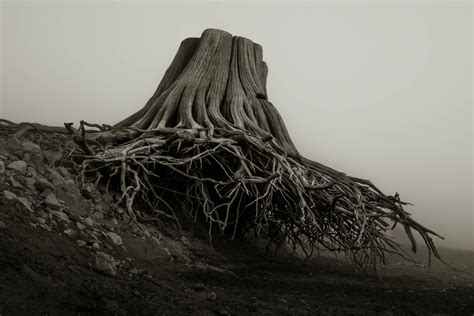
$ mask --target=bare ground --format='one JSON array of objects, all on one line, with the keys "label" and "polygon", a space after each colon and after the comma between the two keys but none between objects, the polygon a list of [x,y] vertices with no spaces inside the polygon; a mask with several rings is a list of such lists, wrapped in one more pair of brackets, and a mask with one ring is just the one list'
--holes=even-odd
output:
[{"label": "bare ground", "polygon": [[[387,267],[381,270],[382,280],[364,275],[344,260],[324,255],[306,261],[283,254],[271,260],[256,247],[242,242],[215,243],[215,250],[192,234],[173,229],[161,231],[146,225],[147,235],[130,224],[123,215],[95,217],[93,226],[79,229],[74,226],[97,214],[97,203],[101,202],[106,210],[107,198],[99,196],[93,199],[70,193],[60,185],[54,190],[70,220],[69,224],[52,216],[52,211],[44,205],[45,192],[36,192],[34,188],[27,189],[29,175],[21,175],[7,171],[0,180],[0,315],[245,315],[252,314],[283,315],[368,315],[416,315],[433,314],[474,315],[474,257],[472,252],[441,248],[442,255],[459,269],[434,262],[430,270],[425,266],[412,264],[395,257]],[[25,155],[18,140],[0,136],[5,164],[16,159],[24,159],[38,170],[38,177],[49,169],[34,160],[34,155]],[[93,263],[96,251],[107,252],[117,261],[117,273],[112,276],[99,272]],[[24,195],[33,202],[29,211],[19,200],[6,198],[4,190],[11,191],[19,197]],[[121,236],[124,245],[117,245],[101,235],[112,231]],[[92,236],[96,236],[101,248],[94,248]],[[421,258],[426,255],[421,247]]]},{"label": "bare ground", "polygon": [[[191,248],[192,259],[188,262],[174,262],[160,250],[156,250],[141,238],[125,237],[126,250],[118,248],[111,250],[115,257],[127,261],[115,277],[103,275],[91,269],[91,257],[90,250],[79,247],[72,238],[31,227],[27,213],[23,209],[2,200],[0,219],[8,226],[0,231],[0,314],[5,315],[26,315],[37,314],[60,315],[69,314],[86,315],[103,314],[134,315],[199,314],[204,315],[223,314],[239,315],[254,314],[356,314],[393,315],[440,314],[471,315],[474,311],[474,291],[472,273],[472,253],[445,249],[444,253],[465,271],[454,271],[448,267],[437,264],[430,271],[397,260],[386,269],[383,281],[362,275],[345,262],[325,257],[318,257],[306,262],[286,257],[271,262],[254,248],[240,244],[229,244],[218,250],[224,258],[213,255],[206,246],[191,238]],[[129,273],[134,267],[137,273]]]}]

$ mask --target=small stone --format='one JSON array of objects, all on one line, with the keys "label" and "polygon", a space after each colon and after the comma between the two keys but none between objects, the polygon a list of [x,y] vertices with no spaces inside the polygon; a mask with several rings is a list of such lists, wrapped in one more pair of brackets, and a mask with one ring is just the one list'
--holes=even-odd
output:
[{"label": "small stone", "polygon": [[85,247],[86,246],[86,242],[82,240],[77,240],[77,245],[80,247]]},{"label": "small stone", "polygon": [[4,197],[8,200],[17,200],[17,197],[15,193],[14,195],[14,193],[7,190],[4,190],[3,193]]},{"label": "small stone", "polygon": [[38,227],[37,226],[37,224],[35,223],[29,223],[30,226],[34,228]]},{"label": "small stone", "polygon": [[36,190],[35,182],[36,182],[35,178],[30,177],[26,177],[25,179],[25,183],[27,187],[30,191],[35,192]]},{"label": "small stone", "polygon": [[117,246],[121,246],[123,243],[122,238],[117,234],[113,232],[108,232],[107,235],[112,242]]},{"label": "small stone", "polygon": [[46,189],[54,190],[55,188],[53,184],[45,178],[43,177],[38,177],[35,183],[35,187],[36,186],[38,190],[42,191]]},{"label": "small stone", "polygon": [[278,302],[283,304],[287,304],[288,303],[286,299],[282,298],[278,298]]},{"label": "small stone", "polygon": [[59,211],[51,211],[52,215],[56,216],[57,217],[61,220],[67,223],[70,223],[70,220],[67,214],[63,212]]},{"label": "small stone", "polygon": [[100,244],[98,242],[94,242],[92,245],[92,248],[98,250],[100,249]]},{"label": "small stone", "polygon": [[76,231],[72,230],[74,229],[68,228],[64,230],[64,233],[69,236],[70,236],[70,237],[75,235],[76,233]]},{"label": "small stone", "polygon": [[34,178],[37,178],[38,173],[37,173],[36,169],[32,167],[28,167],[27,170],[27,176]]},{"label": "small stone", "polygon": [[14,161],[9,164],[8,163],[7,169],[8,169],[21,174],[25,174],[27,170],[27,164],[25,161],[21,160],[16,160],[18,161]]},{"label": "small stone", "polygon": [[0,221],[0,229],[5,229],[7,227],[5,223],[2,221]]},{"label": "small stone", "polygon": [[10,181],[11,185],[15,188],[23,188],[23,185],[11,176],[10,177]]},{"label": "small stone", "polygon": [[68,192],[72,193],[76,193],[77,191],[77,189],[74,180],[70,179],[67,179],[65,182],[65,188]]},{"label": "small stone", "polygon": [[44,199],[50,194],[54,192],[50,189],[47,188],[45,189],[41,192],[39,196],[43,198]]},{"label": "small stone", "polygon": [[26,209],[31,212],[33,212],[33,209],[31,207],[31,203],[27,198],[23,197],[19,197],[17,198],[18,200],[25,208]]},{"label": "small stone", "polygon": [[254,304],[258,302],[258,299],[255,297],[250,297],[251,304],[252,303]]},{"label": "small stone", "polygon": [[44,201],[44,204],[48,207],[54,210],[58,210],[61,208],[61,204],[60,203],[54,194],[55,193],[51,193],[47,195]]},{"label": "small stone", "polygon": [[3,161],[1,159],[0,162],[0,174],[4,174],[5,172],[5,165]]},{"label": "small stone", "polygon": [[106,253],[102,252],[96,252],[95,257],[95,270],[106,275],[113,276],[115,276],[117,272],[116,269],[116,263],[114,258]]},{"label": "small stone", "polygon": [[26,152],[34,152],[41,151],[41,150],[40,146],[30,141],[27,141],[22,143],[23,151]]},{"label": "small stone", "polygon": [[57,168],[57,169],[61,175],[65,178],[69,178],[70,177],[69,173],[67,169],[61,166]]},{"label": "small stone", "polygon": [[212,292],[209,292],[207,296],[207,300],[211,301],[215,301],[217,298],[217,294],[215,292],[211,291]]},{"label": "small stone", "polygon": [[93,217],[93,218],[97,220],[101,220],[104,219],[103,213],[101,212],[96,212],[92,215]]},{"label": "small stone", "polygon": [[79,222],[76,222],[76,226],[80,231],[81,229],[81,231],[85,229],[86,227],[85,225]]},{"label": "small stone", "polygon": [[18,189],[23,188],[23,185],[14,178],[11,175],[10,178],[10,183],[11,183],[13,187]]},{"label": "small stone", "polygon": [[51,227],[47,226],[49,225],[43,224],[38,224],[38,226],[48,231],[51,231]]},{"label": "small stone", "polygon": [[65,184],[65,180],[60,173],[55,171],[56,170],[51,170],[50,173],[49,178],[53,185],[57,186]]},{"label": "small stone", "polygon": [[84,219],[84,223],[89,226],[91,227],[94,226],[94,220],[90,217],[88,217]]},{"label": "small stone", "polygon": [[39,218],[37,219],[38,223],[42,224],[46,224],[46,220],[43,218]]},{"label": "small stone", "polygon": [[50,150],[44,150],[43,153],[45,159],[48,164],[52,165],[55,161],[60,159],[61,155],[60,153]]}]

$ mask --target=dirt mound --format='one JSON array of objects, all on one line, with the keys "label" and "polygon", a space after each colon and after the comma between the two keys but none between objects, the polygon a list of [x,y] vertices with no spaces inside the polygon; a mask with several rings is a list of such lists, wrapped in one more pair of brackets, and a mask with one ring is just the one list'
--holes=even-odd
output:
[{"label": "dirt mound", "polygon": [[474,294],[472,272],[472,253],[450,252],[450,258],[458,258],[464,271],[455,271],[445,266],[435,266],[432,274],[414,265],[397,261],[384,271],[384,281],[362,275],[345,261],[322,256],[305,262],[293,257],[281,256],[270,261],[257,247],[237,242],[217,242],[213,250],[207,242],[196,237],[199,233],[182,231],[177,228],[143,224],[139,226],[132,222],[125,211],[115,204],[121,196],[106,193],[103,187],[90,183],[78,188],[77,174],[59,162],[64,144],[69,141],[67,137],[59,134],[44,135],[33,130],[19,134],[0,134],[0,315],[61,314],[102,314],[125,315],[183,314],[222,315],[271,314],[374,314],[401,315],[421,313],[473,314],[474,310]]}]

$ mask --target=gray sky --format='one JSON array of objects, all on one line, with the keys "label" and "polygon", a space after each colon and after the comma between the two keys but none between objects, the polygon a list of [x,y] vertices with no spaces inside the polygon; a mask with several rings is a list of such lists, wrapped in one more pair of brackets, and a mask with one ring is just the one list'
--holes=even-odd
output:
[{"label": "gray sky", "polygon": [[470,1],[336,2],[260,4],[222,2],[190,4],[138,2],[61,1],[2,1],[2,52],[0,116],[15,121],[31,121],[54,125],[81,120],[103,123],[115,123],[143,106],[154,91],[183,38],[199,36],[208,27],[225,29],[235,35],[246,36],[263,45],[264,57],[269,67],[269,96],[284,118],[294,141],[304,155],[352,175],[370,178],[386,193],[400,192],[402,198],[416,205],[411,209],[414,217],[448,238],[442,245],[474,249],[473,227],[472,146],[472,5]]}]

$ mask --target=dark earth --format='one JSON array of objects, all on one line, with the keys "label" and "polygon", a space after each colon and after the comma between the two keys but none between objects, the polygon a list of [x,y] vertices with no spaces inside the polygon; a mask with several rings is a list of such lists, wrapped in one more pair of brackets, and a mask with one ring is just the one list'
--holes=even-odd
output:
[{"label": "dark earth", "polygon": [[[212,249],[208,241],[197,238],[201,233],[169,227],[145,225],[141,228],[129,222],[128,216],[118,207],[114,206],[115,197],[104,193],[101,188],[79,191],[73,172],[61,169],[56,157],[61,147],[47,137],[30,130],[15,136],[3,133],[0,137],[0,315],[247,315],[251,314],[278,315],[474,315],[474,252],[440,248],[441,254],[453,267],[434,261],[429,270],[427,264],[415,264],[393,256],[387,266],[380,268],[380,277],[365,275],[344,259],[323,253],[308,260],[282,252],[279,256],[270,258],[257,245],[242,241],[215,242]],[[106,267],[97,263],[102,253],[113,263]],[[427,261],[426,249],[421,247],[417,259]],[[26,171],[21,164],[10,165],[16,161],[26,161]]]}]

